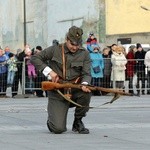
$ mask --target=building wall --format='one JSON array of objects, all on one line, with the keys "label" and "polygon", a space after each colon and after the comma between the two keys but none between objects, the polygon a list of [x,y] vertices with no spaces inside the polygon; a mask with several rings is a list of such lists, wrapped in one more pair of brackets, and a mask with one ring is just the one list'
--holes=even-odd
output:
[{"label": "building wall", "polygon": [[6,1],[0,0],[0,33],[1,31],[0,38],[0,44],[2,48],[6,47],[7,46],[11,46],[13,50],[15,47],[19,47],[18,48],[22,46],[23,38],[23,16],[22,1],[18,0],[13,0],[13,3],[12,0],[4,0]]},{"label": "building wall", "polygon": [[[95,7],[95,0],[85,0],[83,1],[79,0],[73,1],[75,0],[54,0],[56,1],[50,0],[26,0],[26,41],[32,48],[38,45],[40,45],[44,48],[52,44],[52,42],[55,38],[61,42],[65,42],[65,36],[67,32],[68,28],[74,25],[81,27],[83,27],[84,31],[84,43],[87,38],[89,32],[93,31],[97,36],[98,30],[97,26],[98,18],[98,11]],[[24,4],[24,0],[0,0],[0,20],[1,18],[0,26],[0,30],[2,34],[0,36],[0,45],[3,47],[8,46],[12,49],[24,48]]]},{"label": "building wall", "polygon": [[[73,0],[26,0],[26,38],[27,42],[32,48],[38,45],[40,45],[44,48],[51,45],[53,40],[56,39],[61,42],[65,42],[65,36],[70,26],[75,25],[83,28],[84,32],[83,39],[84,45],[90,32],[94,32],[99,42],[105,45],[109,45],[113,43],[117,43],[117,38],[132,38],[132,42],[135,43],[139,42],[144,43],[150,43],[150,11],[143,10],[140,6],[146,6],[150,9],[150,1],[148,0],[140,1],[142,0],[81,0],[76,0],[76,2]],[[12,49],[24,48],[24,21],[23,4],[24,0],[0,0],[0,29],[1,33],[0,38],[0,45],[3,47],[8,46]]]},{"label": "building wall", "polygon": [[143,10],[141,7],[142,6],[150,7],[150,0],[143,0],[145,1],[137,0],[106,0],[106,35],[124,34],[137,33],[143,33],[150,32],[150,11]]},{"label": "building wall", "polygon": [[47,45],[48,29],[47,23],[48,21],[47,14],[47,0],[26,0],[26,40],[27,42],[32,48],[37,46],[38,45],[42,46],[44,49]]},{"label": "building wall", "polygon": [[[0,30],[2,34],[0,36],[0,44],[3,49],[7,46],[9,46],[11,50],[15,52],[15,50],[19,48],[24,49],[24,4],[24,0],[0,0]],[[26,23],[25,21],[26,27],[26,43],[30,45],[32,49],[33,48],[38,45],[42,45],[40,46],[45,47],[47,46],[47,34],[48,36],[47,29],[47,0],[25,0],[26,4]]]}]

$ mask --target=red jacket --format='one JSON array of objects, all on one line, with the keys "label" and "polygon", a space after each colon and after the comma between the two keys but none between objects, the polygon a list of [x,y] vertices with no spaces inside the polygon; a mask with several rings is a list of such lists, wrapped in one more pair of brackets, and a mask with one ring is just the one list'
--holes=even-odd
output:
[{"label": "red jacket", "polygon": [[134,57],[134,53],[132,52],[128,52],[128,55],[127,53],[126,57],[128,61],[126,67],[126,73],[127,77],[133,77],[134,76],[135,68],[136,61]]}]

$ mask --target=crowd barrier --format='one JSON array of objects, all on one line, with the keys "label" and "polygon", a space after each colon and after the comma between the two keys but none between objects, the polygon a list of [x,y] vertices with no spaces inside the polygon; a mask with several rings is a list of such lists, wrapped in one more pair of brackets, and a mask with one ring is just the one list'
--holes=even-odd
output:
[{"label": "crowd barrier", "polygon": [[[36,71],[36,75],[32,75],[34,74],[32,72],[30,77],[27,67],[26,62],[26,61],[22,62],[17,62],[18,71],[16,71],[14,79],[13,85],[8,87],[7,84],[7,74],[3,75],[5,76],[0,75],[0,85],[1,89],[0,94],[5,94],[10,96],[11,97],[18,95],[23,95],[28,94],[38,96],[38,97],[47,96],[46,93],[41,90],[41,81],[47,80],[42,73]],[[147,91],[150,90],[150,88],[147,81],[150,74],[149,75],[146,66],[145,69],[142,71],[141,69],[141,73],[144,74],[140,79],[139,85],[137,86],[138,77],[137,76],[137,72],[134,72],[133,81],[132,80],[133,89],[135,93],[139,90],[142,91],[144,90],[145,94],[147,94]],[[109,73],[110,80],[103,80],[103,84],[107,85],[111,88],[116,88],[116,81],[113,79],[116,77],[112,77],[113,80],[111,80],[111,74],[110,75]],[[129,84],[129,81],[126,76],[124,83],[124,89],[127,93],[130,89]],[[133,60],[136,61],[145,61],[143,60]],[[111,70],[111,73],[114,71],[115,70]],[[104,68],[104,70],[107,70],[107,68]],[[101,83],[99,84],[102,86],[103,86]],[[130,61],[134,61],[132,60],[127,60]],[[128,67],[130,67],[129,65]],[[104,59],[105,61],[105,58]],[[126,71],[125,72],[126,74]]]}]

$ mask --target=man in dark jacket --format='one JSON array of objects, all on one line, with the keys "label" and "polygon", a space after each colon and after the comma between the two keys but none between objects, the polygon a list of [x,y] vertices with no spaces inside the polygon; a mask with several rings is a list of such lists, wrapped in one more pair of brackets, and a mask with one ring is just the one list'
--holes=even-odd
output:
[{"label": "man in dark jacket", "polygon": [[145,89],[145,69],[144,60],[146,52],[144,51],[141,45],[142,44],[137,43],[137,52],[135,53],[135,57],[136,61],[135,70],[137,74],[137,94],[140,95],[140,88],[139,83],[141,79],[142,85],[142,93],[144,96],[145,92],[144,93]]},{"label": "man in dark jacket", "polygon": [[[83,84],[82,89],[69,89],[65,89],[63,90],[64,94],[69,91],[72,96],[72,99],[79,104],[83,105],[84,106],[89,106],[91,95],[91,91],[84,85],[86,84],[90,84],[91,80],[90,69],[91,63],[88,51],[81,47],[83,30],[82,29],[75,26],[72,26],[69,30],[66,37],[66,43],[53,46],[49,47],[37,54],[33,55],[31,60],[35,67],[51,80],[53,82],[72,82],[80,78],[81,79],[77,82]],[[47,125],[49,129],[51,132],[59,134],[66,131],[67,113],[70,106],[70,103],[63,98],[56,90],[50,90],[52,91],[48,91],[48,118]],[[82,134],[88,134],[89,130],[85,127],[82,121],[82,118],[86,116],[86,114],[89,109],[88,107],[76,107],[74,117],[75,117],[72,129],[74,131],[76,131]],[[49,66],[45,63],[49,60]]]}]

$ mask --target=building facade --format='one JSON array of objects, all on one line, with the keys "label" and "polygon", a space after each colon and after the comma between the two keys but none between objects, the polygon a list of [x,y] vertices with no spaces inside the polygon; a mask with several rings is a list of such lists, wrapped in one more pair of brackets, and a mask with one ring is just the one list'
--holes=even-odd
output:
[{"label": "building facade", "polygon": [[0,38],[0,44],[3,48],[8,45],[12,49],[23,48],[25,43],[27,43],[32,47],[40,45],[44,48],[51,45],[53,40],[56,39],[61,42],[65,42],[65,36],[67,31],[70,26],[75,25],[83,28],[84,32],[83,41],[85,43],[89,33],[94,32],[99,42],[105,45],[109,45],[113,43],[117,43],[121,39],[130,39],[130,43],[150,43],[150,13],[149,9],[142,9],[145,8],[150,8],[150,1],[148,0],[140,1],[142,0],[86,0],[82,1],[80,0],[76,0],[76,2],[72,0],[54,0],[56,1],[48,0],[0,0],[0,29],[1,33]]},{"label": "building facade", "polygon": [[150,1],[148,0],[140,1],[142,0],[105,0],[105,12],[106,20],[105,24],[106,30],[106,43],[112,43],[117,42],[117,39],[126,38],[131,38],[131,43],[150,43],[150,19],[149,21],[150,15],[150,11],[148,10],[143,9],[143,7],[148,8],[150,7]]}]

